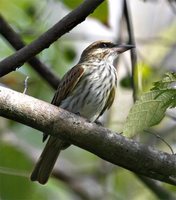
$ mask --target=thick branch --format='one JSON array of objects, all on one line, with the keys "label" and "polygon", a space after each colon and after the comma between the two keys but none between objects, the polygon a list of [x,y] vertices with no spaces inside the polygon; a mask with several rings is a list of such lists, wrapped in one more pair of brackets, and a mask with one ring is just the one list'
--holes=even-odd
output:
[{"label": "thick branch", "polygon": [[172,184],[176,185],[176,156],[163,152],[158,151],[149,146],[144,145],[132,140],[126,138],[121,135],[111,131],[106,128],[97,125],[93,123],[90,123],[86,120],[80,117],[42,101],[0,86],[0,115],[7,118],[17,121],[46,133],[54,135],[75,145],[87,150],[108,161],[116,165],[118,165],[134,172],[145,176]]},{"label": "thick branch", "polygon": [[[57,88],[59,84],[59,78],[53,73],[49,67],[48,67],[37,58],[33,57],[28,62],[32,67],[35,71],[37,71],[40,76],[44,78],[54,89],[58,89]],[[12,28],[5,20],[0,14],[0,33],[14,48],[14,49],[18,50],[24,47],[25,45],[21,38]]]},{"label": "thick branch", "polygon": [[7,74],[8,73],[23,65],[26,61],[40,52],[44,49],[49,47],[50,45],[64,34],[68,32],[81,22],[85,20],[85,18],[97,8],[104,0],[85,0],[81,5],[67,15],[62,19],[46,32],[30,44],[17,51],[16,53],[6,58],[0,62],[0,77]]}]

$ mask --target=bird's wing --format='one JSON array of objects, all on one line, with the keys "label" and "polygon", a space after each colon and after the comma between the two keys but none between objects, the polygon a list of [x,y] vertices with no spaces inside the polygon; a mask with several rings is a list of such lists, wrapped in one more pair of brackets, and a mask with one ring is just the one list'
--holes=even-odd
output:
[{"label": "bird's wing", "polygon": [[114,86],[111,90],[111,91],[105,105],[99,116],[100,117],[106,110],[110,108],[114,100],[115,96],[115,90],[116,90]]},{"label": "bird's wing", "polygon": [[84,72],[84,68],[80,65],[77,65],[75,66],[65,74],[61,81],[55,94],[52,100],[51,104],[58,106],[60,105],[61,101],[67,97],[67,96],[74,88],[79,81],[82,76]]},{"label": "bird's wing", "polygon": [[[75,66],[65,74],[60,83],[57,90],[56,91],[51,103],[52,104],[58,106],[60,105],[61,101],[65,99],[69,93],[70,92],[71,92],[79,81],[82,76],[84,72],[84,68],[80,65],[77,65]],[[43,136],[43,143],[47,138],[48,136],[49,135],[44,133]]]}]

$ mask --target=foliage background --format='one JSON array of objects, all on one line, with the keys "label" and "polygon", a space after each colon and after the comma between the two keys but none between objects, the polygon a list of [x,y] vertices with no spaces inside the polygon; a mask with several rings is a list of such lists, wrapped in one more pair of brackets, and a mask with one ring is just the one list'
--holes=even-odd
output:
[{"label": "foliage background", "polygon": [[[130,199],[134,200],[143,199],[149,199],[154,200],[158,198],[145,184],[132,173],[126,170],[110,164],[83,150],[73,146],[62,152],[56,167],[56,172],[67,175],[72,178],[72,181],[68,181],[68,177],[61,180],[56,177],[50,178],[48,184],[44,186],[30,182],[29,177],[33,167],[43,147],[41,139],[41,134],[31,128],[25,126],[0,117],[0,199],[4,200],[29,199],[35,200],[36,199],[103,199]],[[175,4],[165,0],[159,1],[147,1],[134,0],[128,1],[132,15],[131,18],[134,30],[138,57],[136,80],[140,95],[143,91],[148,91],[154,81],[158,80],[167,70],[175,71],[175,36],[176,32],[175,9]],[[41,60],[49,66],[61,77],[71,67],[78,61],[81,52],[87,45],[96,40],[103,39],[108,39],[114,41],[128,42],[125,20],[121,17],[123,13],[122,7],[123,1],[110,0],[104,3],[96,10],[92,16],[38,55]],[[13,0],[9,1],[5,0],[0,0],[0,12],[14,29],[20,34],[26,43],[31,42],[65,15],[71,9],[75,8],[81,1],[75,0],[70,1],[64,0],[45,0],[41,1],[33,0]],[[133,103],[132,90],[129,80],[131,69],[129,52],[124,54],[119,60],[118,69],[119,79],[118,94],[112,109],[106,115],[103,120],[107,126],[119,132],[122,131],[125,120],[130,108]],[[11,88],[22,92],[24,88],[24,79],[29,75],[28,88],[28,94],[37,98],[50,102],[54,92],[52,88],[42,79],[26,64],[15,72],[9,74],[0,80],[1,83]],[[162,123],[154,128],[160,135],[167,140],[174,150],[176,141],[175,134],[175,110],[173,109],[168,111],[166,116]],[[140,135],[140,140],[170,153],[167,146],[154,136],[145,133]],[[2,59],[14,52],[6,40],[0,37],[0,58]],[[159,183],[170,192],[175,193],[175,187],[167,184]]]}]

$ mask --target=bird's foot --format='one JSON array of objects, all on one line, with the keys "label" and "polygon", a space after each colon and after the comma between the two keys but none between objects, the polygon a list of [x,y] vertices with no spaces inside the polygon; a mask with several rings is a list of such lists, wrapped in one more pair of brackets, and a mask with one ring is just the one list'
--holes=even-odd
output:
[{"label": "bird's foot", "polygon": [[96,120],[95,123],[100,126],[103,126],[102,122],[101,122],[98,120]]}]

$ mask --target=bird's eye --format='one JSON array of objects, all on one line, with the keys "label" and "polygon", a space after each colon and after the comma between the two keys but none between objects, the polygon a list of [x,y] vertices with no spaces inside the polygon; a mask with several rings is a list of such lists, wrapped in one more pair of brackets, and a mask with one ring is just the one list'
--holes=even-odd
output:
[{"label": "bird's eye", "polygon": [[107,48],[108,46],[109,45],[105,43],[101,43],[100,48]]}]

